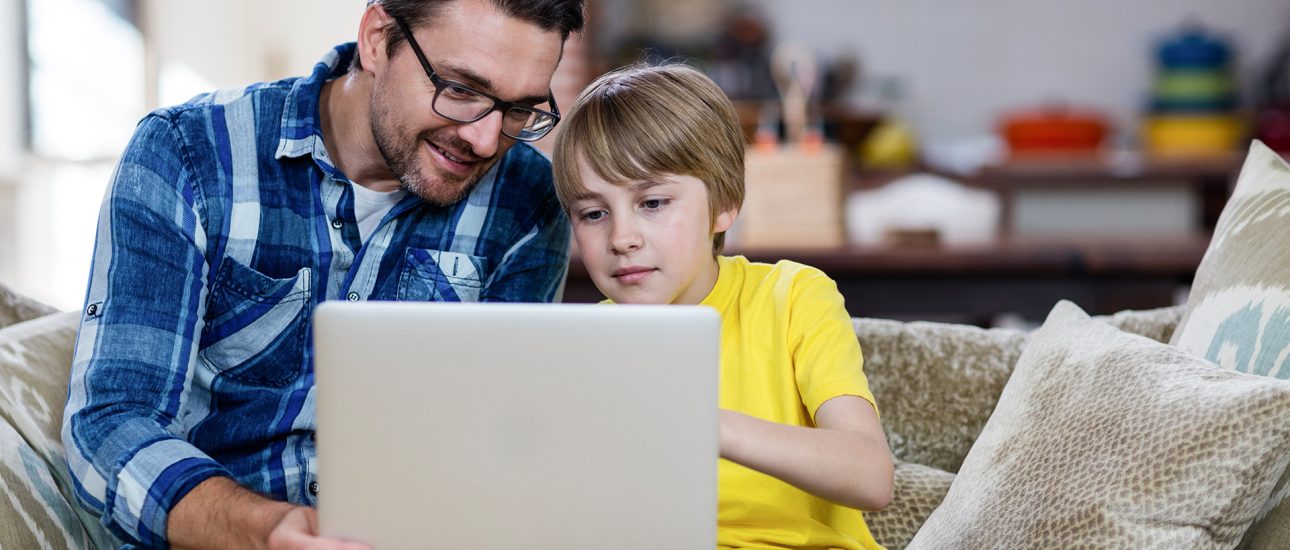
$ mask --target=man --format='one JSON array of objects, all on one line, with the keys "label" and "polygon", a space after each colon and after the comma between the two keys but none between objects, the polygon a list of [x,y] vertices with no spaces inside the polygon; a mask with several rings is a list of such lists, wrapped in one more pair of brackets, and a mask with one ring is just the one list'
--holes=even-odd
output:
[{"label": "man", "polygon": [[583,27],[582,0],[372,0],[362,16],[357,43],[336,47],[305,77],[215,93],[151,114],[141,122],[122,159],[102,211],[62,435],[78,497],[114,534],[134,545],[226,548],[342,546],[316,537],[314,508],[321,481],[314,478],[314,393],[309,323],[312,307],[324,300],[550,301],[556,297],[566,269],[569,230],[553,190],[549,162],[525,142],[543,137],[559,119],[549,86],[567,36]]}]

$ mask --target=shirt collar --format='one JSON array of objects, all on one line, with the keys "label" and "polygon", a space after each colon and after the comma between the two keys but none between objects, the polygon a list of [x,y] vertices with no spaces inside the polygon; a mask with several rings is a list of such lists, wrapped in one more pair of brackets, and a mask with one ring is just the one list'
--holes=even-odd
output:
[{"label": "shirt collar", "polygon": [[310,153],[328,172],[334,172],[334,166],[323,145],[319,122],[319,101],[322,87],[325,82],[345,75],[356,52],[356,44],[351,42],[336,46],[316,63],[310,75],[296,80],[285,99],[281,124],[279,144],[275,155],[278,159],[304,156]]}]

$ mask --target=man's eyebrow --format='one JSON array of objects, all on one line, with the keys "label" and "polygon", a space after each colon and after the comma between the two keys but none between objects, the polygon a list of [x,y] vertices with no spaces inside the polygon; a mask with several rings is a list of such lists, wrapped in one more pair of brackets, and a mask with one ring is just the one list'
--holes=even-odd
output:
[{"label": "man's eyebrow", "polygon": [[[476,86],[491,94],[496,94],[492,81],[486,77],[475,72],[465,67],[461,67],[449,62],[444,64],[447,73],[453,75],[443,77],[450,80],[459,80],[471,85]],[[536,95],[525,97],[511,102],[513,103],[532,106],[547,102],[549,99],[549,95]]]}]

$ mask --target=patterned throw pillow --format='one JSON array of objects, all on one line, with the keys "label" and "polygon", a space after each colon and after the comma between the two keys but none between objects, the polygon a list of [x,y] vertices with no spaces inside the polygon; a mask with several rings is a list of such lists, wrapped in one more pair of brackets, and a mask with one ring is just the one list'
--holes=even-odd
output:
[{"label": "patterned throw pillow", "polygon": [[42,317],[0,329],[0,548],[112,548],[120,545],[95,518],[75,503],[70,478],[64,459],[60,432],[74,342],[79,315],[76,311]]},{"label": "patterned throw pillow", "polygon": [[[1221,215],[1210,245],[1197,271],[1185,315],[1171,341],[1179,349],[1204,357],[1226,368],[1290,380],[1290,168],[1284,159],[1258,141],[1254,141],[1232,196]],[[1265,506],[1258,521],[1251,527],[1242,547],[1284,549],[1290,538],[1290,485],[1283,481]]]},{"label": "patterned throw pillow", "polygon": [[946,497],[913,540],[909,548],[1045,548],[1077,546],[1100,548],[1231,548],[1238,543],[1290,460],[1290,382],[1230,371],[1159,342],[1126,333],[1090,318],[1070,302],[1058,303],[1042,328],[1033,333],[985,428],[967,456]]}]

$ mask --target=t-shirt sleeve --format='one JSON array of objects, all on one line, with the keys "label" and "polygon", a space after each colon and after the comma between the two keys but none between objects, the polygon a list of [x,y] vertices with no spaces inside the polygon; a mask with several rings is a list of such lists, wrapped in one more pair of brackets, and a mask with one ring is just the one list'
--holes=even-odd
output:
[{"label": "t-shirt sleeve", "polygon": [[851,317],[844,307],[844,299],[831,279],[817,270],[809,269],[796,276],[790,296],[788,333],[797,386],[802,400],[813,421],[818,408],[827,400],[844,395],[859,396],[877,407],[864,373],[862,352],[854,331]]}]

